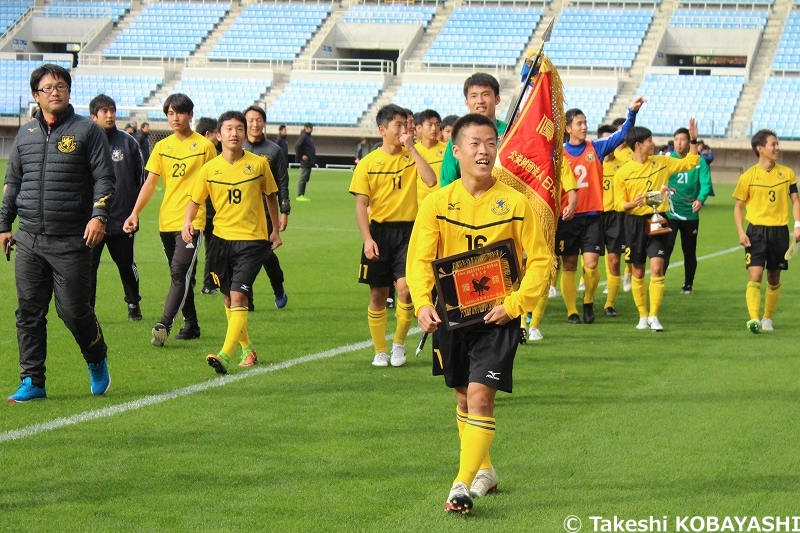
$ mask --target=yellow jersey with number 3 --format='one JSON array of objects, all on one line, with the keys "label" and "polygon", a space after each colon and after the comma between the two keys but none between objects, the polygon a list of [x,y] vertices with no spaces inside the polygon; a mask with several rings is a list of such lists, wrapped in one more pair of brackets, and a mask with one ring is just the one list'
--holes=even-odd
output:
[{"label": "yellow jersey with number 3", "polygon": [[768,226],[786,226],[789,222],[789,197],[793,184],[796,188],[797,181],[794,171],[790,168],[776,163],[768,173],[757,164],[741,175],[733,193],[733,197],[744,202],[746,207],[746,219],[750,224]]},{"label": "yellow jersey with number 3", "polygon": [[232,165],[220,155],[204,165],[201,169],[191,192],[191,201],[199,205],[205,205],[205,199],[209,196],[216,211],[214,218],[214,235],[225,240],[268,240],[267,225],[267,215],[262,198],[262,192],[268,195],[277,193],[277,188],[267,160],[250,152],[245,151],[243,156]]},{"label": "yellow jersey with number 3", "polygon": [[426,162],[430,165],[436,176],[436,184],[432,187],[428,187],[419,175],[417,175],[417,203],[419,207],[426,196],[440,188],[439,181],[444,155],[444,151],[448,145],[444,142],[440,142],[430,148],[426,148],[420,141],[414,146]]},{"label": "yellow jersey with number 3", "polygon": [[397,154],[391,155],[380,149],[372,151],[359,162],[354,171],[349,190],[352,195],[362,194],[369,198],[370,220],[377,222],[414,222],[417,212],[417,167],[410,153],[404,147]]},{"label": "yellow jersey with number 3", "polygon": [[617,153],[615,150],[613,159],[603,161],[603,198],[604,212],[611,212],[616,211],[614,201],[614,176],[617,170],[623,166],[627,160],[622,160],[617,157]]},{"label": "yellow jersey with number 3", "polygon": [[[211,142],[197,132],[194,132],[182,142],[173,134],[156,143],[147,162],[146,171],[163,177],[164,183],[164,194],[159,213],[159,230],[163,232],[181,231],[190,194],[196,177],[204,164],[216,157],[216,149]],[[202,204],[193,222],[194,229],[201,230],[205,228],[206,209]]]},{"label": "yellow jersey with number 3", "polygon": [[[644,196],[647,191],[661,191],[663,186],[667,186],[670,176],[674,173],[695,168],[701,158],[697,155],[689,153],[685,158],[681,159],[657,155],[651,156],[643,163],[639,163],[632,159],[627,162],[616,171],[614,178],[614,199],[615,210],[622,211],[624,203],[633,201],[639,193]],[[646,204],[626,211],[632,215],[649,215],[653,213],[653,208]],[[663,213],[669,209],[669,203],[665,200],[657,208],[658,212]]]}]

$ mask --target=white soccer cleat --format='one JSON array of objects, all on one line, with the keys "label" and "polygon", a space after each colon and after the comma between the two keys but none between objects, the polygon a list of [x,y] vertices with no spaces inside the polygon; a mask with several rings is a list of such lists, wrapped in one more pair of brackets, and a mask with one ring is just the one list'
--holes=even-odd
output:
[{"label": "white soccer cleat", "polygon": [[393,367],[399,367],[406,363],[406,349],[405,344],[397,343],[393,343],[391,357],[390,362]]},{"label": "white soccer cleat", "polygon": [[376,354],[372,363],[373,366],[381,367],[385,367],[389,366],[389,358],[388,354],[382,352]]},{"label": "white soccer cleat", "polygon": [[482,497],[497,490],[498,482],[498,477],[494,468],[489,469],[480,469],[477,473],[470,488],[470,496],[474,499]]},{"label": "white soccer cleat", "polygon": [[452,512],[463,514],[467,514],[472,509],[473,503],[468,486],[462,482],[456,482],[452,487],[449,493],[448,498],[445,504],[445,511]]},{"label": "white soccer cleat", "polygon": [[607,287],[603,290],[603,294],[608,294],[608,287]]},{"label": "white soccer cleat", "polygon": [[648,320],[649,327],[652,331],[657,332],[661,332],[663,331],[663,327],[660,322],[658,318],[659,317],[654,316],[653,317],[649,317]]},{"label": "white soccer cleat", "polygon": [[636,327],[636,329],[643,330],[649,329],[649,325],[648,318],[646,317],[640,317],[639,321]]},{"label": "white soccer cleat", "polygon": [[771,318],[763,318],[761,321],[761,330],[764,331],[774,331],[773,322]]},{"label": "white soccer cleat", "polygon": [[557,289],[553,286],[551,285],[549,289],[548,298],[554,298],[558,296]]},{"label": "white soccer cleat", "polygon": [[583,279],[581,279],[578,286],[577,290],[580,291],[585,291],[585,283]]},{"label": "white soccer cleat", "polygon": [[529,330],[528,340],[531,341],[536,341],[543,340],[544,337],[538,328],[531,327]]},{"label": "white soccer cleat", "polygon": [[630,292],[632,288],[632,283],[630,274],[625,273],[623,276],[623,288],[624,292]]}]

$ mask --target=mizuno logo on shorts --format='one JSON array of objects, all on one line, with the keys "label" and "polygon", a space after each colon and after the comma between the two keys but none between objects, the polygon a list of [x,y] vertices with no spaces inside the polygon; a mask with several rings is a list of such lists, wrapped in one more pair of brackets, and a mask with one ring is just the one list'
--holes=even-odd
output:
[{"label": "mizuno logo on shorts", "polygon": [[500,373],[499,372],[489,371],[486,377],[492,379],[497,380],[501,379],[499,377]]}]

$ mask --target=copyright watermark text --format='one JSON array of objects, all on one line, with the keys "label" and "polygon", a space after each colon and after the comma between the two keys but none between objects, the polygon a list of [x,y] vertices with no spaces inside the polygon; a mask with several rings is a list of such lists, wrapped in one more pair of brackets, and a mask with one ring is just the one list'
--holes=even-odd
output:
[{"label": "copyright watermark text", "polygon": [[639,532],[656,533],[677,532],[698,533],[751,532],[770,533],[785,532],[800,533],[800,516],[680,516],[668,517],[668,516],[640,518],[589,516],[585,529],[581,518],[575,515],[565,517],[563,524],[564,530],[568,533],[576,533],[580,531],[605,532],[614,533],[619,532],[626,533]]}]

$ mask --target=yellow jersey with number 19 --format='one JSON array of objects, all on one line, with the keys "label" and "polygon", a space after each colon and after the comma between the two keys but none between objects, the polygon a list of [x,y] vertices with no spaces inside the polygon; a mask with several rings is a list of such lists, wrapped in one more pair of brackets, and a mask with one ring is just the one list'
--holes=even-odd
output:
[{"label": "yellow jersey with number 19", "polygon": [[213,235],[226,240],[268,240],[267,225],[267,215],[262,198],[262,192],[269,195],[277,192],[277,188],[267,160],[248,151],[244,151],[244,155],[232,165],[220,155],[204,165],[201,169],[191,192],[191,201],[199,205],[205,205],[205,200],[209,195],[215,211]]},{"label": "yellow jersey with number 19", "polygon": [[789,222],[789,198],[793,184],[796,188],[797,181],[794,171],[788,167],[776,163],[768,173],[757,164],[741,175],[734,190],[733,197],[744,202],[746,207],[746,220],[754,225],[773,226],[786,226]]},{"label": "yellow jersey with number 19", "polygon": [[[196,177],[204,164],[216,157],[216,150],[213,144],[202,135],[193,131],[190,136],[181,141],[173,134],[156,143],[146,164],[146,171],[163,177],[165,190],[159,213],[159,230],[163,232],[181,231],[190,194]],[[202,204],[193,222],[194,229],[201,230],[205,228],[206,209]]]},{"label": "yellow jersey with number 19", "polygon": [[380,149],[374,150],[360,160],[354,171],[349,190],[352,195],[364,195],[369,198],[370,220],[377,222],[414,222],[417,212],[417,168],[414,160],[404,146],[397,154],[391,155]]},{"label": "yellow jersey with number 19", "polygon": [[444,154],[447,144],[442,141],[430,148],[426,148],[420,141],[414,146],[426,162],[430,165],[436,176],[436,184],[432,187],[428,187],[419,175],[417,177],[417,203],[419,207],[426,196],[440,188],[439,182]]}]

